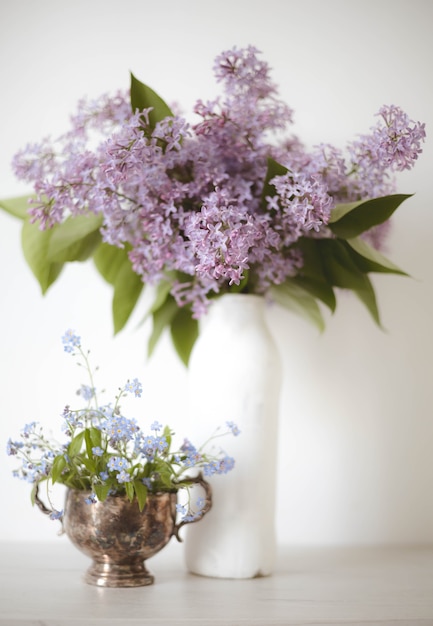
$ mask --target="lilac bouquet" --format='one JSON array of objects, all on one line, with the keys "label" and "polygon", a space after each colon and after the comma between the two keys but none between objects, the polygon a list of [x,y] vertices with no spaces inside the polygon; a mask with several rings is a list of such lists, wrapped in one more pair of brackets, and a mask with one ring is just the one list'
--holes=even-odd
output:
[{"label": "lilac bouquet", "polygon": [[214,69],[216,80],[222,85],[223,95],[210,101],[197,101],[193,120],[187,121],[178,111],[172,110],[154,91],[131,75],[130,91],[80,102],[69,131],[55,141],[47,139],[36,145],[30,145],[16,155],[13,164],[17,177],[34,185],[34,196],[2,202],[2,208],[24,219],[23,246],[26,258],[44,291],[57,279],[64,263],[92,258],[99,272],[114,287],[113,310],[115,332],[124,326],[137,302],[144,284],[155,285],[155,300],[150,312],[154,320],[150,344],[151,351],[165,326],[170,328],[175,347],[186,363],[197,334],[197,319],[206,311],[211,299],[228,292],[261,294],[303,314],[323,328],[320,301],[334,311],[336,305],[335,288],[353,290],[380,324],[374,289],[368,275],[371,271],[405,274],[380,253],[392,213],[408,196],[395,193],[394,173],[411,168],[419,156],[425,136],[424,124],[412,121],[398,106],[382,106],[372,130],[348,143],[345,150],[323,143],[308,151],[290,131],[293,112],[279,97],[268,66],[254,47],[225,51],[216,58]]},{"label": "lilac bouquet", "polygon": [[[85,502],[89,504],[105,500],[109,495],[126,494],[131,502],[136,498],[139,508],[143,510],[148,493],[173,492],[183,488],[189,489],[188,473],[191,469],[200,470],[205,477],[218,474],[225,474],[233,469],[235,461],[220,448],[211,445],[210,452],[205,452],[212,440],[230,434],[239,435],[240,431],[233,422],[227,421],[224,428],[218,428],[203,445],[197,448],[186,438],[178,450],[172,450],[173,431],[155,420],[143,431],[135,419],[123,416],[119,402],[127,393],[139,398],[142,393],[142,386],[138,379],[130,380],[120,388],[113,404],[100,404],[94,381],[94,374],[89,361],[89,353],[83,350],[79,336],[69,329],[62,339],[65,351],[78,358],[78,363],[87,369],[89,384],[82,384],[77,393],[83,399],[84,407],[76,408],[66,405],[61,416],[65,443],[45,437],[41,424],[34,422],[25,425],[18,440],[8,439],[7,454],[19,458],[22,465],[13,472],[15,476],[33,484],[33,501],[40,484],[46,481],[48,501],[53,509],[51,519],[61,519],[63,512],[54,508],[51,501],[49,487],[56,482],[76,490],[91,491]],[[190,502],[178,505],[178,511],[183,514],[183,521],[192,521],[201,517],[206,502],[202,499],[192,506]]]}]

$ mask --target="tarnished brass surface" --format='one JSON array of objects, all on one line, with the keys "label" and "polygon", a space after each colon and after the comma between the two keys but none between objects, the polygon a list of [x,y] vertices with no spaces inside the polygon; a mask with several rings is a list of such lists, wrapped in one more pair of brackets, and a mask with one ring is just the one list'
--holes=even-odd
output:
[{"label": "tarnished brass surface", "polygon": [[[92,559],[92,563],[85,575],[85,581],[90,584],[109,587],[133,587],[153,584],[154,578],[146,569],[144,561],[154,555],[166,545],[173,535],[180,541],[179,530],[185,525],[199,521],[212,508],[212,489],[208,482],[200,475],[183,479],[181,487],[197,484],[204,490],[205,495],[204,502],[199,515],[176,523],[176,514],[177,492],[167,492],[154,494],[148,493],[144,509],[141,513],[136,499],[130,502],[126,495],[109,496],[105,501],[89,504],[85,501],[91,495],[90,491],[69,489],[66,496],[65,511],[61,518],[62,530],[78,548]],[[39,485],[36,483],[34,495],[35,503],[44,515],[52,515],[53,511],[47,508],[39,496]]]},{"label": "tarnished brass surface", "polygon": [[154,579],[145,568],[144,561],[155,554],[167,544],[174,532],[176,520],[176,493],[161,493],[148,496],[144,510],[140,513],[137,501],[130,502],[126,496],[110,496],[103,502],[88,505],[84,500],[90,493],[83,491],[68,490],[63,524],[65,532],[73,543],[83,552],[92,558],[93,562],[85,575],[86,582],[94,585],[112,587],[131,587],[152,584]]}]

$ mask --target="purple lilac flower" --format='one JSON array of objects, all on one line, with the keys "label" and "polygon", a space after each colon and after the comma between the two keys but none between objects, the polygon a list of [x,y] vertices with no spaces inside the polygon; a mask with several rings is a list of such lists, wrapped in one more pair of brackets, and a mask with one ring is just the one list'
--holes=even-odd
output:
[{"label": "purple lilac flower", "polygon": [[[149,122],[149,110],[131,111],[126,92],[79,102],[70,130],[56,141],[46,139],[19,152],[12,163],[18,177],[34,184],[36,197],[29,208],[30,217],[44,229],[62,221],[69,215],[98,214],[103,220],[101,231],[104,242],[128,249],[132,267],[145,283],[155,284],[169,275],[182,276],[182,280],[173,279],[171,293],[179,306],[190,306],[196,319],[206,312],[210,297],[238,285],[247,278],[249,292],[265,294],[270,287],[298,274],[304,262],[298,244],[305,237],[330,237],[327,226],[331,209],[338,202],[353,202],[395,192],[394,172],[411,168],[419,156],[425,136],[425,125],[415,122],[397,106],[383,106],[378,113],[378,124],[342,149],[323,143],[309,150],[290,134],[293,112],[279,97],[268,65],[254,46],[223,51],[215,60],[214,73],[223,94],[206,102],[199,100],[193,110],[199,120],[192,126],[180,115],[168,116],[153,127]],[[263,194],[269,156],[287,168],[287,173],[269,181],[273,193]],[[69,330],[63,339],[66,352],[73,352],[80,340]],[[369,238],[374,245],[381,245],[387,233],[387,225],[376,229]],[[136,378],[124,388],[139,397],[143,391]]]}]

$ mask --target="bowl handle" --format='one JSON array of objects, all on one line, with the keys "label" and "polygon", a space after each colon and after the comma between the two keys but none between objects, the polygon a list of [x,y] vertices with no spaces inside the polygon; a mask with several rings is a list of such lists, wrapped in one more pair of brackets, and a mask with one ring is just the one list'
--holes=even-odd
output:
[{"label": "bowl handle", "polygon": [[182,480],[182,488],[194,484],[198,484],[203,488],[205,495],[204,506],[200,510],[198,515],[192,519],[188,520],[184,520],[176,524],[173,531],[173,534],[180,543],[184,540],[179,535],[179,530],[187,524],[194,523],[202,519],[206,513],[208,513],[212,506],[212,490],[211,485],[202,477],[204,476],[200,473],[195,477],[190,477]]},{"label": "bowl handle", "polygon": [[60,522],[62,527],[59,534],[63,534],[65,532],[63,528],[63,513],[59,516],[52,510],[48,508],[40,498],[39,495],[39,483],[35,483],[33,496],[34,502],[42,513],[51,517],[51,519],[58,519]]}]

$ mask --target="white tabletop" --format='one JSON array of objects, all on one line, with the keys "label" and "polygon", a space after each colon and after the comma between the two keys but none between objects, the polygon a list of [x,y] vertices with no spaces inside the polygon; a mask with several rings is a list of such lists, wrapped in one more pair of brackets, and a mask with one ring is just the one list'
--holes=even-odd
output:
[{"label": "white tabletop", "polygon": [[81,577],[90,561],[76,550],[66,538],[59,538],[58,543],[42,544],[0,544],[0,626],[122,626],[135,625],[174,626],[192,624],[203,626],[241,625],[246,626],[304,625],[325,626],[364,626],[369,623],[378,626],[433,626],[433,547],[323,548],[281,548],[277,571],[273,576],[250,580],[224,580],[199,577],[186,573],[182,560],[182,546],[174,542],[147,563],[156,580],[153,586],[129,589],[100,588],[84,584]]}]

